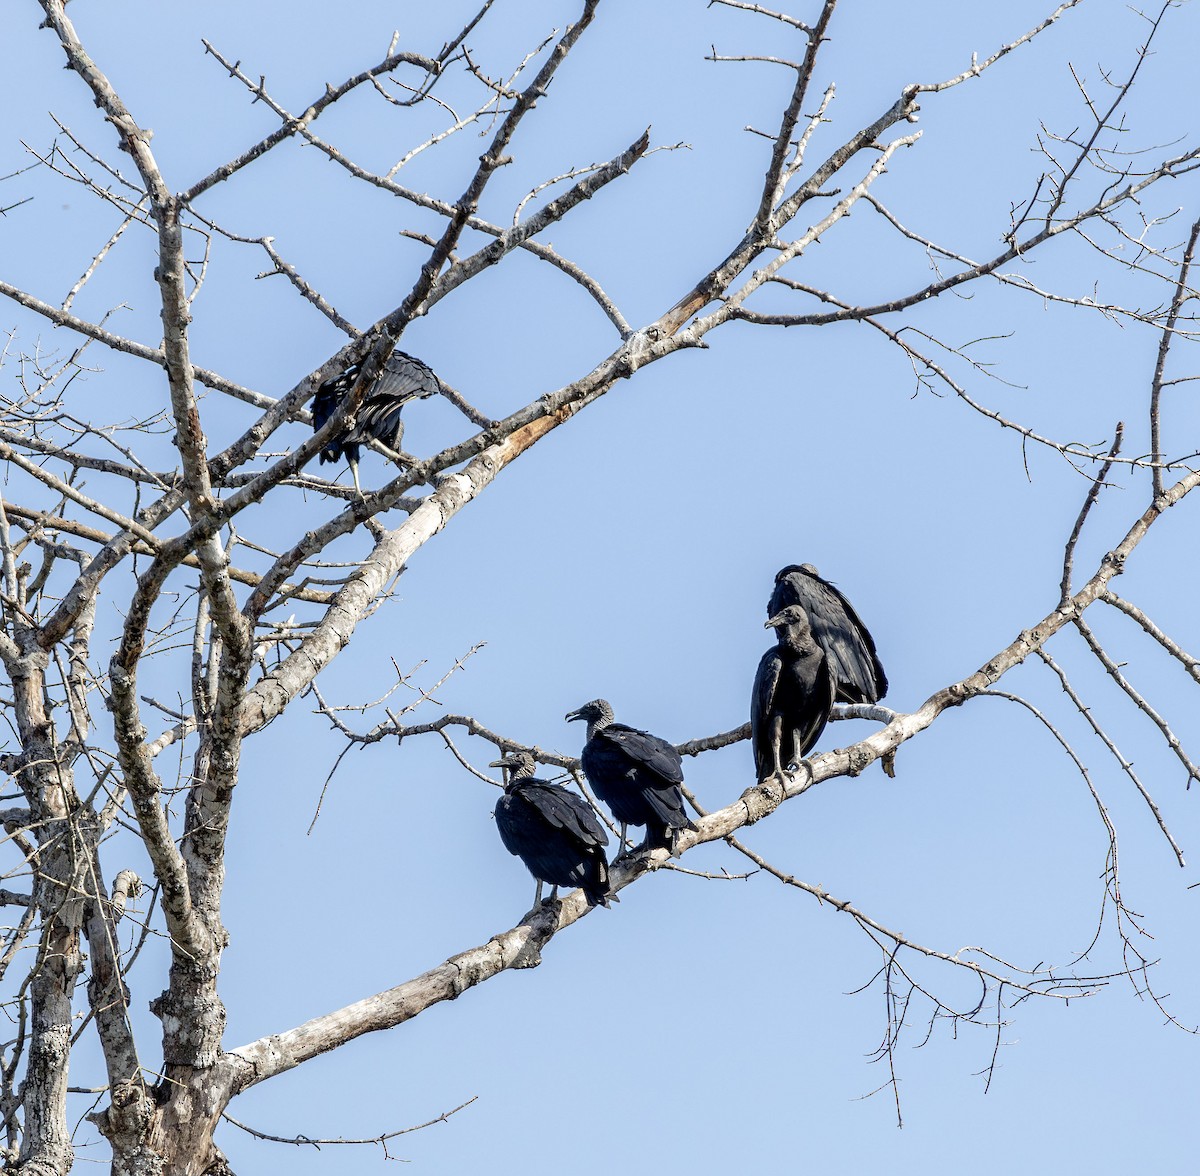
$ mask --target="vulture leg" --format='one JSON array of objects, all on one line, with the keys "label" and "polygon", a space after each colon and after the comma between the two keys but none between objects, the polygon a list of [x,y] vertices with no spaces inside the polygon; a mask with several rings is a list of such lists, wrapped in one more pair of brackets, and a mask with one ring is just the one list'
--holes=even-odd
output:
[{"label": "vulture leg", "polygon": [[543,883],[541,879],[538,878],[535,893],[535,898],[533,906],[535,908],[541,904],[543,891]]},{"label": "vulture leg", "polygon": [[777,714],[772,717],[771,743],[773,752],[775,769],[774,776],[782,785],[785,772],[781,761],[783,732],[783,716]]},{"label": "vulture leg", "polygon": [[[803,746],[803,733],[798,729],[793,730],[793,746],[798,749]],[[795,763],[796,770],[798,769],[802,760],[798,757]]]},{"label": "vulture leg", "polygon": [[347,454],[347,458],[357,494],[360,499],[364,497],[360,486],[358,470],[358,463],[356,459],[350,458]]}]

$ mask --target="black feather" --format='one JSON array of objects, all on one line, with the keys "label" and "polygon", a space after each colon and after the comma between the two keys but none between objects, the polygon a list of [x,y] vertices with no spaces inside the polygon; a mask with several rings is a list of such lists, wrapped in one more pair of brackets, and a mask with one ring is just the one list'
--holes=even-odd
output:
[{"label": "black feather", "polygon": [[610,892],[606,854],[607,834],[589,802],[558,784],[532,778],[533,759],[524,752],[497,762],[511,768],[511,776],[495,809],[496,825],[505,848],[521,859],[536,879],[554,886],[582,887],[589,905],[608,905],[617,898]]},{"label": "black feather", "polygon": [[803,606],[791,605],[769,621],[777,630],[778,644],[763,655],[755,675],[751,703],[752,742],[758,781],[762,781],[794,764],[798,764],[816,742],[826,725],[834,699],[834,683],[828,659],[813,637]]},{"label": "black feather", "polygon": [[884,697],[888,688],[887,678],[877,654],[874,640],[845,596],[830,582],[823,579],[811,564],[785,566],[777,575],[768,607],[768,618],[775,617],[790,605],[799,604],[808,615],[814,639],[828,659],[835,686],[836,698],[853,703],[874,703]]},{"label": "black feather", "polygon": [[665,848],[674,853],[678,830],[696,828],[686,814],[681,789],[683,774],[680,754],[669,742],[649,733],[612,721],[612,708],[603,700],[596,700],[566,717],[588,720],[588,738],[581,755],[582,767],[598,798],[608,806],[616,820],[625,825],[646,826],[645,846]]},{"label": "black feather", "polygon": [[[352,464],[358,464],[361,443],[374,439],[397,451],[403,434],[402,407],[411,400],[425,398],[441,390],[441,381],[427,364],[401,351],[395,349],[360,405],[353,428],[333,437],[320,451],[320,462],[335,462],[344,456]],[[361,370],[361,363],[355,363],[319,386],[312,403],[312,416],[314,431],[321,429],[334,414],[354,385]]]}]

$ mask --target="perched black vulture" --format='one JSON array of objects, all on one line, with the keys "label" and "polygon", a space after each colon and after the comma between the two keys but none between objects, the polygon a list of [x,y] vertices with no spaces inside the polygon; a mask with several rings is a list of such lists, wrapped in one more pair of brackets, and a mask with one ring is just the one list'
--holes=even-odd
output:
[{"label": "perched black vulture", "polygon": [[[357,469],[361,443],[375,439],[398,452],[403,433],[402,408],[409,400],[425,398],[440,391],[442,386],[438,377],[425,363],[399,350],[394,350],[358,409],[354,426],[348,431],[331,439],[320,452],[320,462],[337,462],[344,454],[350,467],[356,490],[361,494]],[[312,419],[314,431],[323,427],[340,405],[359,375],[361,364],[356,363],[320,385],[312,402]]]},{"label": "perched black vulture", "polygon": [[763,655],[755,677],[751,702],[752,741],[758,781],[763,781],[799,762],[818,739],[827,722],[834,699],[834,684],[829,661],[813,636],[807,613],[802,606],[792,603],[766,622],[765,627],[776,629],[778,644]]},{"label": "perched black vulture", "polygon": [[680,787],[683,777],[680,755],[673,746],[661,738],[613,721],[613,711],[607,700],[597,699],[564,716],[567,721],[587,720],[587,740],[581,755],[582,767],[596,794],[609,808],[621,827],[622,852],[627,825],[645,825],[647,831],[642,847],[665,848],[674,855],[677,832],[682,829],[696,829],[685,813]]},{"label": "perched black vulture", "polygon": [[605,847],[609,838],[592,806],[584,799],[560,785],[532,778],[535,762],[528,752],[513,752],[490,765],[510,770],[503,794],[495,808],[496,824],[505,847],[521,859],[537,880],[535,905],[541,901],[542,882],[552,883],[551,900],[556,897],[558,886],[582,887],[589,906],[605,905],[618,900],[610,892]]},{"label": "perched black vulture", "polygon": [[875,703],[885,695],[888,687],[886,676],[876,652],[874,640],[845,596],[830,582],[822,579],[812,564],[786,566],[777,575],[767,611],[768,618],[774,618],[790,605],[801,605],[807,614],[814,639],[828,659],[834,682],[836,699],[853,703]]}]

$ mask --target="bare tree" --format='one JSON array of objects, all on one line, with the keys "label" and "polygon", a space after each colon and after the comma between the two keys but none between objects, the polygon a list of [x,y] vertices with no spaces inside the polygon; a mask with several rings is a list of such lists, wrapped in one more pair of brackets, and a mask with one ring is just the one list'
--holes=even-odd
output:
[{"label": "bare tree", "polygon": [[[1171,4],[1146,19],[1143,44],[1126,76],[1080,85],[1082,121],[1068,132],[1045,131],[1041,173],[1033,190],[1017,194],[990,253],[970,256],[886,203],[886,173],[921,137],[922,106],[951,101],[1008,66],[1080,1],[1072,0],[958,74],[905,85],[859,126],[837,128],[826,60],[837,0],[813,6],[803,19],[731,0],[762,53],[713,54],[714,69],[776,69],[790,87],[769,131],[755,133],[764,175],[713,255],[688,254],[691,275],[657,316],[637,320],[594,275],[546,240],[590,200],[606,201],[662,146],[638,128],[610,160],[544,176],[509,201],[507,222],[486,218],[484,198],[571,70],[574,54],[606,16],[600,0],[582,0],[572,23],[498,67],[471,48],[495,17],[490,0],[433,55],[401,47],[291,109],[271,82],[215,45],[204,48],[271,127],[250,145],[181,179],[162,163],[180,146],[153,138],[61,1],[41,0],[47,29],[97,110],[97,125],[77,132],[64,124],[51,148],[28,147],[37,166],[105,207],[111,230],[65,293],[0,282],[0,292],[76,341],[65,354],[13,339],[4,358],[3,631],[9,749],[2,757],[17,807],[4,809],[7,1007],[14,1028],[0,1058],[8,1163],[30,1173],[65,1173],[73,1166],[67,1061],[83,1034],[96,1035],[108,1074],[90,1118],[111,1148],[117,1174],[216,1173],[229,1170],[213,1132],[236,1095],[363,1035],[400,1024],[511,968],[533,967],[550,940],[591,912],[579,891],[406,981],[308,1022],[229,1048],[221,986],[222,908],[243,747],[302,698],[334,725],[348,748],[439,738],[468,770],[523,740],[489,725],[485,706],[426,720],[413,714],[446,680],[422,688],[413,704],[375,703],[376,722],[357,725],[362,699],[328,699],[317,685],[354,634],[393,609],[391,589],[414,555],[446,530],[511,464],[643,369],[707,343],[728,324],[810,330],[848,323],[899,350],[918,384],[1053,452],[1080,473],[1078,517],[1064,550],[1057,604],[961,680],[946,683],[909,713],[883,707],[842,707],[837,717],[867,719],[878,726],[851,746],[814,755],[782,786],[740,777],[723,800],[695,799],[697,831],[680,834],[681,863],[658,851],[617,861],[612,881],[624,889],[663,867],[688,869],[687,853],[699,844],[723,842],[755,868],[847,915],[879,948],[878,982],[887,994],[882,1049],[890,1065],[900,1034],[915,1018],[996,1026],[1007,1000],[1070,999],[1104,980],[1077,961],[1028,968],[928,945],[772,863],[740,835],[825,780],[853,778],[939,726],[947,711],[999,696],[1026,708],[1049,728],[1088,787],[1106,831],[1109,853],[1103,888],[1125,956],[1121,970],[1153,993],[1134,915],[1124,904],[1117,856],[1117,828],[1061,722],[1007,687],[1010,672],[1031,659],[1045,663],[1068,711],[1077,709],[1124,771],[1182,864],[1153,790],[1094,717],[1057,653],[1061,633],[1076,633],[1176,758],[1188,782],[1200,772],[1159,701],[1138,688],[1092,616],[1106,609],[1129,621],[1162,653],[1200,683],[1200,661],[1113,584],[1169,509],[1200,484],[1194,438],[1173,435],[1166,400],[1192,377],[1176,355],[1197,334],[1194,260],[1200,211],[1192,200],[1188,230],[1159,211],[1158,192],[1200,168],[1200,147],[1131,148],[1124,112],[1150,45],[1171,26]],[[583,294],[611,332],[611,350],[555,390],[526,392],[494,420],[477,395],[445,386],[454,438],[439,449],[396,459],[384,481],[358,496],[337,472],[323,477],[312,459],[352,418],[412,322],[498,265]],[[968,346],[946,341],[920,312],[927,302],[992,285],[1160,334],[1157,361],[1129,406],[1148,441],[1136,454],[1122,438],[1136,430],[1131,417],[1100,443],[1061,438],[997,409],[975,389],[985,373]],[[423,256],[365,330],[287,256],[275,237],[245,231],[222,198],[277,153],[301,143],[336,166],[347,187],[378,190],[415,211],[409,233]],[[228,256],[259,253],[308,306],[346,335],[345,346],[287,388],[291,374],[260,391],[193,362],[193,316]],[[875,302],[809,279],[804,262],[853,212],[873,216],[933,276],[899,270]],[[75,309],[124,248],[151,241],[162,337],[119,333],[107,314]],[[1033,281],[1028,262],[1069,239],[1094,251],[1096,268],[1134,277],[1147,298],[1113,301]],[[1141,491],[1100,559],[1076,569],[1076,548],[1098,501],[1119,469]],[[320,130],[344,105],[412,137],[392,167]],[[406,183],[404,169],[434,151],[472,161],[463,184],[439,195]],[[318,385],[353,363],[362,364],[343,409],[314,434],[306,406]],[[977,1000],[962,1004],[930,985],[923,958],[977,982]],[[166,977],[133,970],[148,937],[165,934],[171,947]],[[154,404],[132,409],[121,391],[131,362],[148,374]],[[747,727],[699,736],[680,749],[696,756],[747,738]],[[19,231],[22,177],[9,176],[4,232]],[[158,1041],[136,1030],[131,1008],[152,998]],[[534,747],[542,763],[576,774],[572,757]],[[134,831],[150,870],[129,868]],[[99,350],[115,356],[103,376],[89,365]]]}]

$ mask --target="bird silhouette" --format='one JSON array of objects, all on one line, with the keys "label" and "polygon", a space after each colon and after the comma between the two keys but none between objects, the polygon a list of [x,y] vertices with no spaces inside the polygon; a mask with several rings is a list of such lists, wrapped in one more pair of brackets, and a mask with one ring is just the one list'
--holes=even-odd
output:
[{"label": "bird silhouette", "polygon": [[853,703],[875,703],[887,693],[888,682],[871,635],[845,596],[830,582],[823,579],[812,564],[788,565],[777,573],[767,612],[768,618],[774,618],[790,605],[801,605],[807,615],[814,639],[829,661],[837,699]]},{"label": "bird silhouette", "polygon": [[829,659],[814,638],[806,610],[800,604],[791,604],[766,622],[765,627],[776,629],[777,645],[766,652],[761,659],[754,680],[751,703],[752,742],[758,781],[762,782],[772,776],[780,776],[790,765],[798,763],[815,743],[825,726],[833,704],[835,688]]},{"label": "bird silhouette", "polygon": [[607,700],[597,699],[566,715],[566,721],[586,720],[588,737],[581,754],[582,767],[598,798],[606,804],[621,826],[621,841],[623,847],[627,825],[646,825],[646,835],[642,845],[649,848],[663,847],[675,855],[678,831],[696,828],[685,813],[680,786],[683,782],[681,758],[674,746],[659,737],[614,721],[613,711]]},{"label": "bird silhouette", "polygon": [[532,778],[536,763],[530,753],[519,751],[508,754],[489,766],[509,769],[507,783],[495,809],[496,825],[506,849],[522,860],[537,881],[534,906],[540,902],[543,882],[552,883],[551,901],[556,898],[558,886],[582,887],[589,906],[606,905],[617,898],[610,890],[605,848],[609,839],[594,809],[586,800],[558,784]]},{"label": "bird silhouette", "polygon": [[[377,441],[398,452],[403,434],[402,407],[411,400],[422,399],[441,391],[441,380],[422,360],[395,349],[365,396],[355,415],[354,423],[349,429],[334,435],[320,451],[320,462],[335,462],[344,456],[349,464],[356,490],[361,497],[358,466],[361,445],[371,440]],[[357,362],[319,386],[312,403],[312,419],[314,431],[320,430],[339,408],[358,378],[362,365]]]}]

